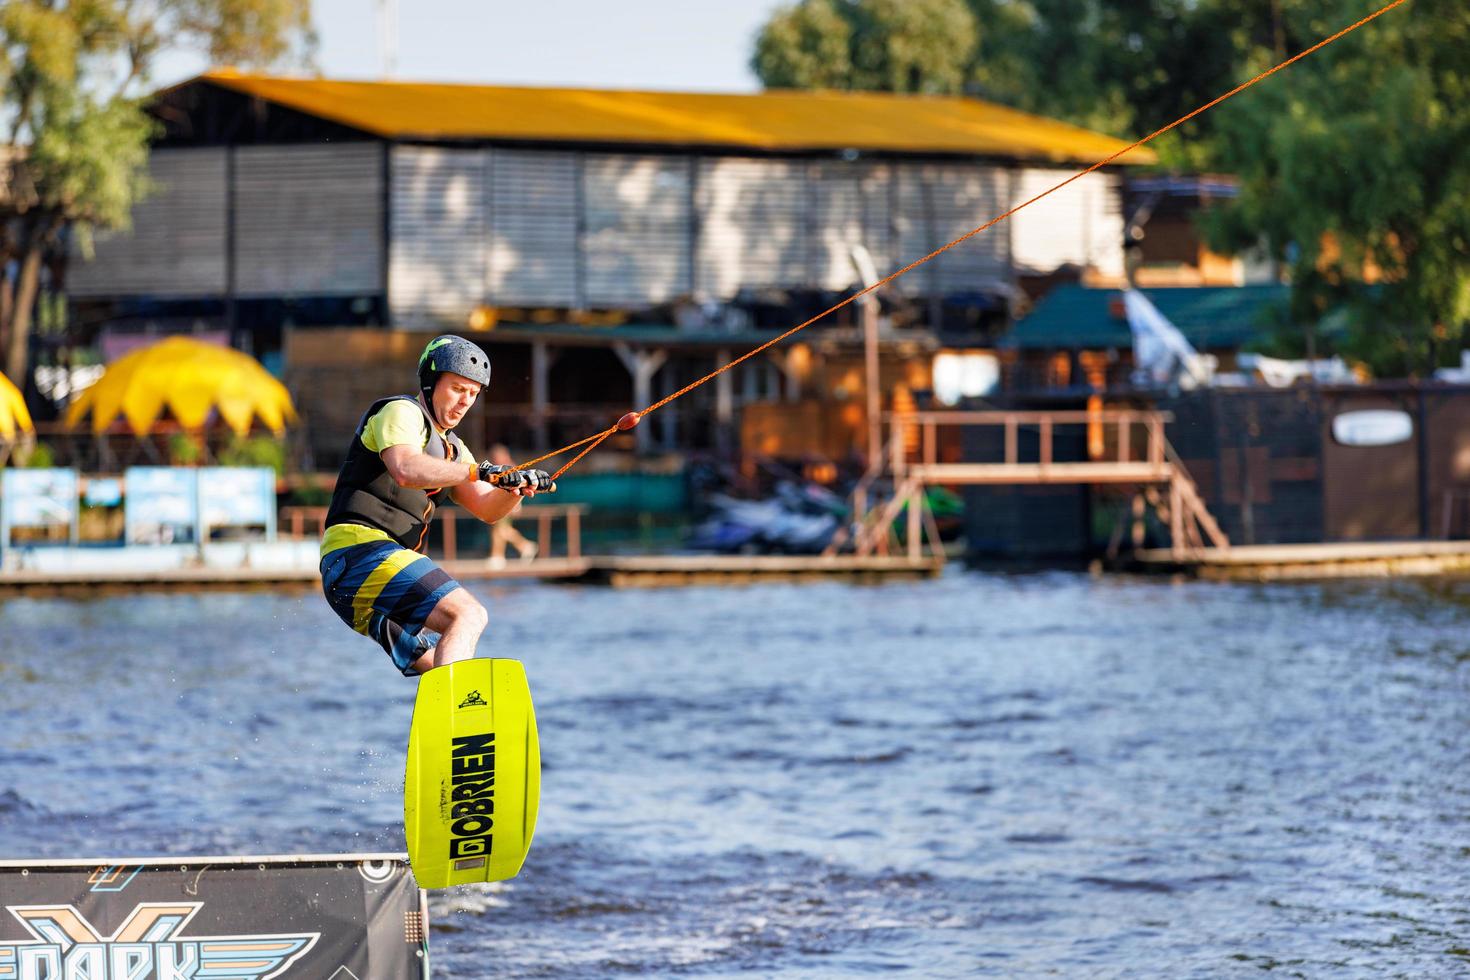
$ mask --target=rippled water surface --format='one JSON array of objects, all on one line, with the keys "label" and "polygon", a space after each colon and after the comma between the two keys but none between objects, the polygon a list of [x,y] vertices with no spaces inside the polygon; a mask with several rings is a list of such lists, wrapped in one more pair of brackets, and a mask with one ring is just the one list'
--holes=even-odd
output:
[{"label": "rippled water surface", "polygon": [[[512,883],[434,893],[432,947],[436,977],[855,976],[905,971],[922,976],[1467,976],[1470,961],[1470,582],[1417,582],[1262,587],[952,573],[933,583],[620,591],[542,586],[475,587],[492,613],[482,652],[525,660],[537,702],[545,766],[538,836],[523,874]],[[400,850],[403,754],[414,689],[371,643],[348,632],[314,593],[4,600],[0,616],[0,857]]]}]

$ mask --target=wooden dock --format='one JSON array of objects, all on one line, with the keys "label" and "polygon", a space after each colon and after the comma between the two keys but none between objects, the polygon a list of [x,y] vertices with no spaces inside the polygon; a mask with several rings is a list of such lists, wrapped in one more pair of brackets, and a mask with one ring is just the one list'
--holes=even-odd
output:
[{"label": "wooden dock", "polygon": [[766,556],[671,555],[596,558],[584,580],[607,583],[615,587],[636,587],[804,581],[835,578],[850,582],[870,583],[895,579],[929,578],[939,575],[944,563],[943,556],[914,559],[898,556]]},{"label": "wooden dock", "polygon": [[[900,578],[926,578],[940,574],[944,558],[926,558],[917,562],[904,557],[871,557],[672,555],[660,556],[551,557],[527,561],[511,560],[497,567],[483,560],[438,561],[442,568],[461,581],[509,581],[533,579],[626,587],[749,583],[765,581],[805,581],[835,578],[847,581],[874,582]],[[139,569],[125,565],[84,570],[26,569],[0,571],[0,595],[92,595],[144,591],[177,591],[282,588],[316,588],[320,580],[316,565],[264,568],[188,565],[176,567]]]},{"label": "wooden dock", "polygon": [[320,582],[316,568],[226,568],[194,566],[162,569],[140,569],[123,567],[77,571],[23,569],[0,571],[0,595],[67,596],[85,597],[150,591],[227,591],[308,586]]},{"label": "wooden dock", "polygon": [[1170,549],[1149,549],[1137,552],[1122,567],[1131,570],[1158,573],[1181,573],[1208,580],[1256,582],[1438,575],[1470,572],[1470,541],[1404,541],[1244,546],[1236,545],[1227,549],[1203,548],[1182,557]]},{"label": "wooden dock", "polygon": [[492,565],[484,559],[458,560],[434,559],[440,567],[459,581],[536,579],[557,580],[577,580],[587,575],[596,559],[585,557],[562,557],[558,556],[524,560],[512,559],[499,566]]}]

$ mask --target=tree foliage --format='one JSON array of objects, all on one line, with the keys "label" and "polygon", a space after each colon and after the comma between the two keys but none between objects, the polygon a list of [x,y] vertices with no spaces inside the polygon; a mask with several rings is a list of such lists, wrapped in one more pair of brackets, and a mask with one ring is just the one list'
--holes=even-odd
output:
[{"label": "tree foliage", "polygon": [[[758,36],[751,67],[766,88],[820,88],[972,95],[1114,135],[1142,135],[1176,119],[1234,85],[1250,52],[1295,50],[1320,36],[1296,32],[1283,19],[1281,5],[1303,0],[1152,0],[1148,3],[1118,3],[1114,0],[801,0],[776,12]],[[1162,139],[1155,147],[1171,166],[1207,167],[1212,120],[1207,116]]]},{"label": "tree foliage", "polygon": [[175,47],[203,51],[215,62],[258,66],[307,61],[314,44],[310,20],[310,0],[4,0],[0,5],[0,123],[6,131],[0,182],[0,255],[17,262],[18,274],[0,277],[0,329],[5,335],[5,370],[16,381],[24,379],[31,317],[44,262],[64,249],[68,233],[86,244],[93,228],[125,228],[132,205],[147,189],[145,170],[151,123],[140,103],[159,55]]},{"label": "tree foliage", "polygon": [[852,25],[839,5],[845,6],[843,0],[806,0],[794,6],[778,9],[758,35],[751,66],[768,89],[843,89],[851,87],[852,63],[851,51]]},{"label": "tree foliage", "polygon": [[767,88],[876,90],[928,94],[955,94],[963,90],[976,42],[976,24],[964,0],[800,0],[796,4],[778,9],[758,35],[751,67]]},{"label": "tree foliage", "polygon": [[[1470,9],[1456,0],[1422,0],[1414,9],[1392,13],[1277,76],[1282,81],[1219,108],[1212,160],[1242,180],[1241,196],[1206,217],[1205,229],[1213,246],[1230,252],[1263,242],[1292,271],[1294,320],[1309,328],[1337,320],[1345,329],[1339,347],[1385,374],[1426,374],[1461,348],[1470,316],[1470,92]],[[1295,32],[1323,35],[1363,14],[1360,7],[1337,0],[1314,0],[1290,5],[1285,14]],[[1269,68],[1264,54],[1255,55],[1245,70]]]},{"label": "tree foliage", "polygon": [[[1338,322],[1343,352],[1365,359],[1379,372],[1425,371],[1460,348],[1470,311],[1470,128],[1470,7],[1461,0],[1423,0],[1397,9],[1152,144],[1170,169],[1234,173],[1242,179],[1241,196],[1204,217],[1204,230],[1212,247],[1231,253],[1264,245],[1291,270],[1294,320],[1301,326]],[[950,80],[957,59],[963,58],[963,92],[1115,135],[1136,138],[1172,121],[1372,11],[1364,0],[1154,0],[1140,4],[1106,0],[964,0],[970,26],[922,35],[907,17],[890,22],[858,14],[879,4],[852,0],[804,0],[775,18],[805,18],[803,31],[764,31],[753,68],[770,87],[827,87],[906,91],[957,91]],[[887,44],[928,62],[928,66],[873,72],[861,52]],[[778,78],[763,68],[800,59],[805,68]],[[830,71],[818,64],[826,51],[838,51]]]},{"label": "tree foliage", "polygon": [[[1226,3],[1209,0],[1155,0],[1149,3],[1118,3],[1107,0],[970,0],[983,39],[969,72],[969,92],[1031,112],[1120,136],[1141,136],[1187,113],[1232,85],[1238,35],[1251,33],[1253,0]],[[1157,150],[1178,154],[1209,128],[1208,118]]]},{"label": "tree foliage", "polygon": [[976,24],[961,0],[860,0],[851,7],[854,19],[852,88],[928,94],[953,94],[961,92],[976,43]]}]

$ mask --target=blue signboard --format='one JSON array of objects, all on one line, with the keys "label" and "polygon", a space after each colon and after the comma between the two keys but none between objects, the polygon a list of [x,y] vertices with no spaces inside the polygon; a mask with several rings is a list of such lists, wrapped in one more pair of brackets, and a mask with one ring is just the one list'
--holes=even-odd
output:
[{"label": "blue signboard", "polygon": [[198,483],[196,470],[170,467],[131,467],[125,473],[126,492],[124,502],[126,541],[130,544],[165,544],[195,541],[198,523]]},{"label": "blue signboard", "polygon": [[11,469],[0,472],[0,545],[9,546],[11,528],[22,527],[28,528],[62,526],[68,527],[71,540],[75,541],[78,527],[78,473],[69,469]]},{"label": "blue signboard", "polygon": [[215,467],[198,470],[199,496],[204,536],[208,540],[209,530],[218,527],[264,527],[268,539],[274,539],[276,509],[275,472],[268,468]]},{"label": "blue signboard", "polygon": [[122,503],[123,495],[122,485],[120,479],[105,477],[90,477],[85,484],[83,494],[83,501],[88,507],[105,508],[115,507]]}]

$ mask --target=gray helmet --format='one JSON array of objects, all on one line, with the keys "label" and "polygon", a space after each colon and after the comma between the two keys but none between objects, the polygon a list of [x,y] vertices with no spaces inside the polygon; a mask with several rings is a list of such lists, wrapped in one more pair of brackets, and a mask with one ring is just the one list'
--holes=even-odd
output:
[{"label": "gray helmet", "polygon": [[488,387],[491,374],[491,366],[488,356],[479,346],[457,335],[443,335],[430,340],[421,355],[418,365],[418,381],[426,404],[432,407],[432,392],[439,376],[445,373],[457,374]]}]

